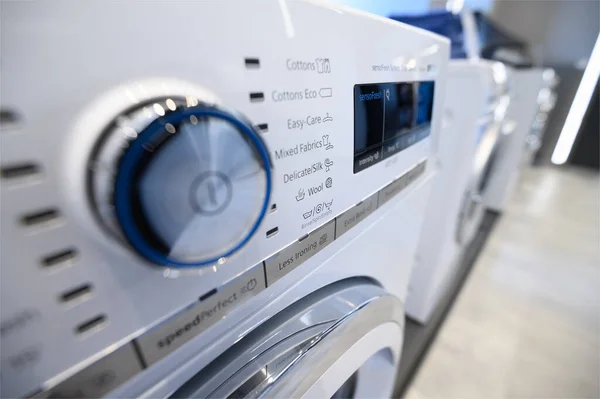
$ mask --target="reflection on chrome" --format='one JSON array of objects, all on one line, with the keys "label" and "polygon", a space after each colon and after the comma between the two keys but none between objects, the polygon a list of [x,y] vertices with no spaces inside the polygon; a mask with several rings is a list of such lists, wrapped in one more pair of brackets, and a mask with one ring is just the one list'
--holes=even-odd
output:
[{"label": "reflection on chrome", "polygon": [[187,106],[195,106],[199,104],[198,99],[192,96],[187,96],[186,98],[186,102]]},{"label": "reflection on chrome", "polygon": [[169,110],[174,111],[176,109],[176,105],[174,101],[170,98],[166,100],[166,104],[169,109]]},{"label": "reflection on chrome", "polygon": [[160,104],[156,103],[154,105],[153,103],[153,108],[156,113],[161,116],[163,116],[165,115],[165,111],[163,107]]}]

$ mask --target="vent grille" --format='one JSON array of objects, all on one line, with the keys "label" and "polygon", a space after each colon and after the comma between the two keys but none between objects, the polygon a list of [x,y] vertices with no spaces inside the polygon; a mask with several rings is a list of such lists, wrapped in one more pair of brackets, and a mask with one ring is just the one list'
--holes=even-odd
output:
[{"label": "vent grille", "polygon": [[86,299],[91,295],[92,291],[92,285],[88,283],[89,284],[84,284],[65,292],[59,296],[59,300],[64,303],[68,303],[71,304],[75,302],[80,302]]},{"label": "vent grille", "polygon": [[[48,289],[46,300],[56,301],[61,307],[57,310],[70,314],[75,306],[81,306],[80,311],[85,311],[84,307],[94,307],[93,299],[99,289],[93,281],[75,281],[66,288],[63,284],[59,289],[56,284],[64,278],[56,280],[55,272],[60,273],[69,273],[64,269],[69,268],[79,261],[81,254],[80,250],[71,241],[40,254],[35,266],[40,272],[39,279]],[[36,194],[26,191],[29,183],[37,183],[43,180],[47,171],[44,164],[37,159],[34,153],[26,154],[20,159],[3,162],[0,166],[0,182],[10,188],[6,195],[22,195],[31,196]],[[46,206],[42,205],[38,208],[31,208],[16,216],[12,216],[18,225],[29,232],[61,225],[65,222],[65,216],[57,206],[53,205]],[[75,336],[84,338],[92,334],[98,333],[105,329],[109,323],[108,315],[101,309],[89,310],[83,318],[63,326],[67,331],[71,331]],[[0,111],[0,129],[3,134],[2,144],[10,148],[11,140],[23,140],[12,133],[19,133],[25,121],[22,115],[13,109],[2,107]],[[43,233],[51,235],[53,231]]]},{"label": "vent grille", "polygon": [[12,109],[6,108],[2,108],[0,111],[0,127],[4,128],[13,126],[18,125],[22,123],[22,118],[18,112]]},{"label": "vent grille", "polygon": [[0,175],[3,179],[10,180],[20,179],[27,178],[36,177],[41,175],[42,168],[38,165],[34,163],[28,162],[19,164],[6,166],[0,169]]},{"label": "vent grille", "polygon": [[51,224],[57,222],[60,218],[60,213],[56,208],[51,208],[27,214],[21,217],[21,223],[25,226],[31,227],[35,226],[39,226]]},{"label": "vent grille", "polygon": [[106,326],[107,322],[107,318],[105,314],[100,314],[80,324],[75,327],[75,333],[79,335],[89,333],[100,330]]},{"label": "vent grille", "polygon": [[78,254],[74,248],[70,248],[65,250],[59,251],[42,258],[41,263],[44,268],[51,268],[70,265],[74,262]]}]

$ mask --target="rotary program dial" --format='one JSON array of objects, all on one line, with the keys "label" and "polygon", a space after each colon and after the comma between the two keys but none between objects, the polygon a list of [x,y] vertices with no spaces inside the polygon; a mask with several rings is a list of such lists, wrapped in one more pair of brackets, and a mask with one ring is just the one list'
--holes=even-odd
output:
[{"label": "rotary program dial", "polygon": [[174,267],[193,267],[209,265],[224,260],[242,247],[256,231],[267,210],[271,191],[271,167],[266,147],[251,125],[238,114],[189,98],[165,98],[147,103],[120,115],[104,134],[90,165],[92,201],[98,215],[105,225],[138,253],[155,264]]}]

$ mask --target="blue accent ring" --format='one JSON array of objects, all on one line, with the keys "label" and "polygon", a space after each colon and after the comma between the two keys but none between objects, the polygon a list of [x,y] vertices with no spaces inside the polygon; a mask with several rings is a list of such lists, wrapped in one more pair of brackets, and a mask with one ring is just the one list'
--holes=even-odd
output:
[{"label": "blue accent ring", "polygon": [[[251,127],[230,114],[214,108],[207,108],[203,106],[198,106],[174,111],[154,121],[138,135],[137,139],[133,141],[121,159],[119,170],[115,182],[114,201],[116,216],[123,232],[130,245],[145,258],[156,264],[177,268],[189,268],[206,266],[214,264],[222,257],[229,257],[243,247],[255,233],[266,214],[272,190],[272,176],[270,160],[267,150],[262,140]],[[219,256],[200,262],[182,262],[171,258],[155,249],[147,243],[136,224],[132,213],[130,187],[136,167],[141,158],[146,152],[143,145],[149,142],[157,135],[165,132],[165,125],[169,123],[175,126],[191,116],[220,118],[234,125],[242,133],[248,136],[258,152],[263,163],[266,175],[266,195],[258,218],[248,233],[234,248]]]}]

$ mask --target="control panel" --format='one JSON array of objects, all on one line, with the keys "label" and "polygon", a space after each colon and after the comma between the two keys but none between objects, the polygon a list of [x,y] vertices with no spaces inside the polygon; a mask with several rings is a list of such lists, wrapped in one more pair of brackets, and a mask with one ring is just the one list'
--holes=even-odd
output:
[{"label": "control panel", "polygon": [[76,7],[38,3],[9,3],[3,9],[1,22],[9,39],[3,47],[3,111],[1,143],[2,261],[1,298],[2,396],[102,396],[208,330],[236,308],[282,283],[280,279],[319,251],[336,245],[336,240],[377,210],[400,198],[428,173],[437,143],[441,105],[438,87],[443,87],[449,43],[435,35],[355,11],[306,1],[236,4],[198,2],[175,8],[165,3],[110,3],[91,1]]}]

